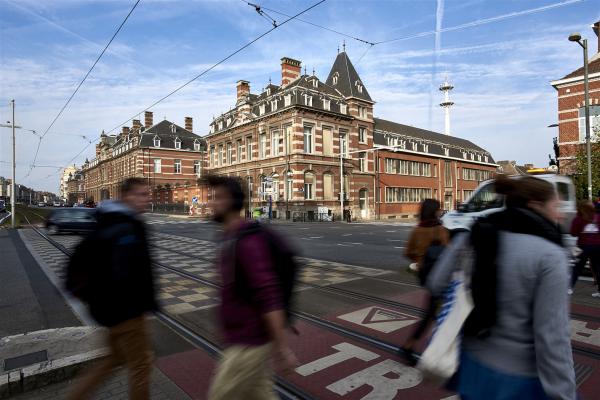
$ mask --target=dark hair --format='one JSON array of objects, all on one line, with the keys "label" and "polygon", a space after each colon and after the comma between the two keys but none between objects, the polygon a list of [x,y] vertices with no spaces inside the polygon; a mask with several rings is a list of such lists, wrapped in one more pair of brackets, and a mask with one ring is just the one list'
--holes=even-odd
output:
[{"label": "dark hair", "polygon": [[578,203],[577,208],[577,214],[581,217],[588,222],[589,222],[593,221],[596,210],[595,206],[593,202],[589,200],[583,200]]},{"label": "dark hair", "polygon": [[550,183],[541,179],[528,176],[517,178],[509,178],[505,175],[497,175],[495,182],[495,189],[497,193],[506,196],[506,207],[527,208],[529,202],[534,201],[545,203],[556,197],[554,186]]},{"label": "dark hair", "polygon": [[224,188],[228,191],[232,198],[232,211],[240,211],[244,208],[244,204],[246,196],[239,178],[229,177],[214,175],[207,175],[204,179],[207,185],[212,188],[220,187]]},{"label": "dark hair", "polygon": [[143,178],[135,177],[131,177],[133,178],[128,178],[122,182],[121,181],[120,187],[121,195],[123,195],[131,191],[134,187],[139,186],[147,186],[147,181]]},{"label": "dark hair", "polygon": [[420,222],[437,220],[438,218],[437,213],[441,208],[440,202],[434,199],[426,199],[421,203],[420,218]]}]

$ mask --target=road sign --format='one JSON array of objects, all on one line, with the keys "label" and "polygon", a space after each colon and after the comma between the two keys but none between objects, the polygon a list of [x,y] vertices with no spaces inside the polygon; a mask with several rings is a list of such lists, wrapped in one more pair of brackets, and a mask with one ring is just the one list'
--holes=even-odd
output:
[{"label": "road sign", "polygon": [[197,203],[198,202],[198,198],[196,197],[192,197],[192,203]]},{"label": "road sign", "polygon": [[395,311],[377,307],[369,307],[339,316],[337,318],[347,321],[375,330],[386,333],[390,333],[406,327],[417,322],[417,318],[413,316]]}]

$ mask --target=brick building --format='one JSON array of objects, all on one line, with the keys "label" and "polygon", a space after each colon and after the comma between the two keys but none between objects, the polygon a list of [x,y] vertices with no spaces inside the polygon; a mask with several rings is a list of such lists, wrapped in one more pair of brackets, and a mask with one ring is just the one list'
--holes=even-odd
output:
[{"label": "brick building", "polygon": [[[559,79],[551,82],[552,86],[556,89],[558,97],[558,115],[559,133],[558,137],[559,155],[559,173],[569,175],[575,173],[575,160],[579,152],[584,150],[585,144],[584,85],[584,68],[582,67]],[[590,110],[590,134],[593,140],[598,140],[600,133],[600,21],[594,24],[593,30],[597,37],[597,48],[593,41],[588,42],[588,50],[591,54],[588,63]],[[573,48],[573,57],[581,57],[578,48]],[[594,47],[596,47],[596,52],[594,55]]]},{"label": "brick building", "polygon": [[138,120],[134,120],[131,128],[123,127],[122,132],[115,136],[101,135],[100,143],[96,145],[96,158],[90,161],[86,161],[82,167],[86,197],[96,202],[107,199],[116,199],[120,198],[119,185],[125,179],[131,177],[140,177],[146,179],[153,192],[153,204],[189,203],[191,196],[185,195],[198,190],[197,179],[202,173],[205,148],[205,140],[193,133],[192,119],[186,116],[185,129],[167,120],[154,124],[152,112],[146,111],[144,125]]},{"label": "brick building", "polygon": [[85,202],[86,198],[84,176],[80,170],[75,170],[75,172],[69,174],[66,184],[66,201],[68,205],[75,204],[81,204]]},{"label": "brick building", "polygon": [[480,181],[489,178],[497,168],[489,153],[469,141],[380,119],[374,117],[374,102],[345,52],[340,52],[337,57],[325,82],[313,74],[301,73],[301,62],[288,58],[281,59],[281,84],[270,83],[258,94],[251,94],[249,82],[241,80],[237,82],[237,102],[232,110],[219,116],[211,123],[207,143],[207,166],[212,173],[237,176],[243,179],[251,194],[247,208],[267,207],[270,203],[275,218],[314,219],[328,215],[342,215],[340,197],[343,192],[344,210],[351,210],[353,217],[363,219],[413,217],[420,201],[432,197],[440,199],[446,209],[452,209],[475,189]]}]

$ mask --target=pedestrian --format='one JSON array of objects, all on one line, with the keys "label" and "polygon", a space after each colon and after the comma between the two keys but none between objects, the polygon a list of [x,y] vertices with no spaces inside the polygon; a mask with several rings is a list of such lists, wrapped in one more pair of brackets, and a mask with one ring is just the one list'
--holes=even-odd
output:
[{"label": "pedestrian", "polygon": [[[598,259],[600,252],[600,233],[598,227],[600,225],[599,216],[593,203],[587,199],[578,204],[578,212],[571,225],[571,235],[577,237],[577,247],[581,250],[574,265],[571,278],[571,287],[568,294],[572,294],[575,284],[589,259],[592,273],[596,279],[596,283],[598,283]],[[600,298],[600,285],[598,292],[592,294],[592,296]]]},{"label": "pedestrian", "polygon": [[240,215],[245,203],[245,194],[239,181],[231,177],[209,176],[206,181],[213,191],[212,205],[214,221],[224,226],[223,246],[217,263],[222,277],[221,302],[219,315],[225,348],[209,392],[209,400],[228,400],[247,399],[266,400],[279,398],[273,392],[273,374],[270,363],[272,357],[284,373],[294,368],[298,362],[288,344],[286,307],[283,287],[277,273],[269,236],[261,233],[268,228],[259,228],[258,222],[247,221]]},{"label": "pedestrian", "polygon": [[558,197],[552,184],[533,177],[508,178],[500,175],[495,182],[495,191],[506,197],[506,209],[477,221],[473,226],[471,234],[463,233],[456,236],[441,256],[428,278],[427,285],[434,295],[439,295],[445,290],[457,265],[464,265],[457,257],[464,257],[465,249],[472,248],[474,256],[470,285],[474,308],[463,326],[460,365],[448,388],[457,391],[462,400],[481,399],[549,399],[576,400],[576,386],[570,338],[568,255],[562,244],[562,237],[558,222],[560,218]]},{"label": "pedestrian", "polygon": [[[412,231],[406,248],[405,255],[413,264],[419,277],[420,283],[424,286],[428,275],[435,261],[449,241],[449,232],[443,226],[440,221],[441,211],[441,206],[440,202],[434,199],[426,199],[421,203],[418,226]],[[402,347],[402,354],[413,367],[417,362],[413,349],[416,342],[420,339],[435,316],[440,300],[429,293],[427,295],[427,305],[425,314],[410,337]]]},{"label": "pedestrian", "polygon": [[145,180],[140,178],[130,178],[121,183],[121,200],[105,201],[97,211],[97,228],[77,247],[68,267],[67,289],[87,303],[92,317],[101,325],[107,328],[106,341],[109,354],[104,358],[77,382],[67,399],[74,400],[89,398],[97,386],[108,377],[117,366],[125,366],[129,371],[129,398],[135,400],[145,400],[150,398],[149,390],[153,356],[150,336],[145,315],[157,309],[151,262],[144,223],[140,217],[149,204],[149,191]]},{"label": "pedestrian", "polygon": [[352,213],[351,209],[348,209],[347,212],[347,223],[351,223],[352,219]]}]

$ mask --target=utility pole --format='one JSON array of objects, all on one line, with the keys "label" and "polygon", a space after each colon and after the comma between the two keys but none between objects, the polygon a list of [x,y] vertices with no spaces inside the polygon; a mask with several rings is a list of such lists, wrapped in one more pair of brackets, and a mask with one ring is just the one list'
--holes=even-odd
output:
[{"label": "utility pole", "polygon": [[12,127],[12,174],[11,197],[11,226],[14,230],[15,226],[15,216],[16,212],[15,203],[15,197],[16,175],[16,154],[15,147],[16,149],[15,134],[15,100],[11,100],[12,112],[12,119],[11,123]]}]

